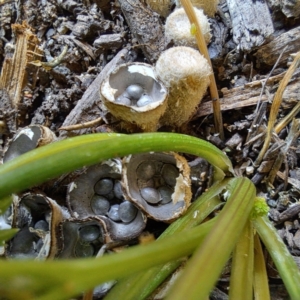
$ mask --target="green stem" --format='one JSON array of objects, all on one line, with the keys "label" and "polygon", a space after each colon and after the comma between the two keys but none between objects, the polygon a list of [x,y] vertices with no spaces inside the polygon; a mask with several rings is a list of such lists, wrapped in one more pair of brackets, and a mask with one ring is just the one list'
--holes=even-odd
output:
[{"label": "green stem", "polygon": [[31,293],[31,299],[50,300],[68,299],[79,294],[83,291],[90,289],[99,284],[115,279],[121,278],[145,269],[183,257],[192,253],[204,236],[208,233],[215,221],[214,219],[187,231],[183,234],[178,234],[160,241],[156,241],[146,246],[141,245],[132,247],[120,253],[106,255],[97,259],[81,259],[62,261],[0,261],[0,295],[10,299],[10,292],[16,293],[17,290],[21,299],[23,293]]},{"label": "green stem", "polygon": [[[177,269],[182,262],[181,260],[168,262],[166,265],[161,265],[120,280],[112,289],[105,298],[105,300],[112,300],[116,299],[129,300],[133,299],[138,300],[145,299],[169,276]],[[161,240],[175,234],[196,226],[202,222],[209,214],[220,206],[221,202],[218,196],[226,187],[226,186],[230,180],[226,179],[219,183],[215,184],[206,192],[199,197],[190,207],[184,216],[172,223],[160,236],[157,240]]]},{"label": "green stem", "polygon": [[0,246],[3,246],[3,242],[10,240],[18,231],[20,229],[16,229],[15,228],[11,229],[1,229],[0,232]]},{"label": "green stem", "polygon": [[300,293],[300,272],[293,258],[281,238],[278,234],[276,230],[269,220],[265,217],[259,217],[254,220],[254,226],[258,233],[265,246],[270,254],[283,281],[288,292],[292,300],[298,300]]},{"label": "green stem", "polygon": [[183,152],[199,156],[205,159],[214,166],[215,170],[214,176],[216,180],[221,180],[224,176],[224,172],[233,172],[231,163],[229,159],[222,151],[205,141],[185,135],[169,133],[146,133],[142,134],[125,135],[111,134],[94,134],[81,136],[50,144],[26,153],[0,166],[0,199],[12,193],[21,191],[25,189],[44,182],[65,173],[75,170],[84,166],[95,164],[107,159],[141,152],[160,151],[168,151]]},{"label": "green stem", "polygon": [[13,199],[12,195],[7,195],[7,196],[1,199],[0,204],[0,215],[4,213],[8,209],[11,204],[13,200]]},{"label": "green stem", "polygon": [[228,189],[229,195],[229,199],[220,213],[216,222],[212,229],[200,247],[196,251],[188,263],[182,275],[176,283],[167,299],[176,300],[180,300],[184,299],[188,296],[189,300],[203,300],[207,298],[219,276],[235,245],[247,221],[252,208],[256,192],[254,186],[250,180],[246,178],[235,178],[230,183]]},{"label": "green stem", "polygon": [[269,289],[268,278],[266,269],[266,265],[262,248],[260,240],[258,234],[255,234],[254,239],[254,298],[257,300],[270,300],[270,293]]},{"label": "green stem", "polygon": [[253,277],[254,255],[254,235],[252,222],[248,220],[233,252],[232,263],[231,275],[230,280],[229,299],[233,299],[253,300]]}]

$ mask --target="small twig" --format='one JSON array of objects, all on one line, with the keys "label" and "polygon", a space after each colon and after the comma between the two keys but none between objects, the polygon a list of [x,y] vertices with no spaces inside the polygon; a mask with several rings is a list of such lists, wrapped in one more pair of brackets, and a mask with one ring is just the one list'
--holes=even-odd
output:
[{"label": "small twig", "polygon": [[102,117],[100,117],[96,119],[91,121],[79,124],[76,124],[63,127],[62,127],[57,130],[63,130],[67,131],[78,130],[86,128],[89,128],[99,124],[102,120]]},{"label": "small twig", "polygon": [[[181,0],[181,3],[189,19],[190,23],[196,25],[196,30],[195,35],[199,50],[204,56],[212,68],[212,65],[206,44],[201,28],[190,0]],[[214,120],[216,129],[221,139],[224,140],[224,136],[222,116],[219,97],[216,83],[215,78],[213,72],[210,76],[210,92],[212,100],[213,109],[214,115]]]},{"label": "small twig", "polygon": [[246,143],[254,136],[252,135],[256,135],[257,131],[263,120],[266,112],[267,105],[268,104],[264,102],[260,107],[258,112],[255,113],[255,116],[249,129],[248,134],[246,139]]},{"label": "small twig", "polygon": [[260,105],[261,103],[262,96],[265,88],[266,84],[271,76],[273,72],[277,66],[280,61],[281,58],[287,48],[287,47],[288,46],[284,47],[276,61],[272,69],[265,80],[264,81],[262,85],[261,91],[258,102],[257,103],[256,110],[255,108],[255,113],[257,113]]},{"label": "small twig", "polygon": [[43,62],[39,60],[30,62],[32,64],[37,66],[42,67],[46,70],[50,70],[59,65],[63,60],[68,50],[68,46],[66,44],[63,49],[61,54],[53,59],[52,61],[48,62]]},{"label": "small twig", "polygon": [[273,184],[275,178],[284,160],[289,149],[295,140],[299,136],[299,132],[300,120],[298,119],[294,119],[291,125],[290,131],[286,139],[286,143],[282,149],[280,151],[268,176],[267,181],[268,184]]},{"label": "small twig", "polygon": [[[255,117],[251,125],[247,135],[246,142],[254,136],[263,118],[262,114],[265,115],[266,108],[266,104],[264,103],[263,102],[264,108],[261,104],[262,100],[262,96],[266,86],[272,74],[279,62],[281,58],[287,47],[285,47],[280,54],[277,60],[272,69],[265,80],[261,82],[262,86],[258,101],[256,105],[256,108],[254,112]],[[256,130],[255,128],[256,125]]]},{"label": "small twig", "polygon": [[259,139],[264,135],[265,135],[266,131],[264,129],[264,131],[260,133],[257,135],[256,135],[244,144],[244,146],[248,146],[249,145],[252,143],[253,143]]},{"label": "small twig", "polygon": [[260,163],[263,157],[269,146],[271,139],[272,133],[276,119],[282,100],[282,96],[285,89],[287,85],[293,74],[299,65],[300,59],[300,52],[298,52],[294,60],[281,82],[275,94],[271,109],[268,123],[267,132],[266,138],[262,148],[255,162],[254,161],[254,166],[258,166]]},{"label": "small twig", "polygon": [[[288,115],[287,115],[275,126],[274,131],[277,134],[292,121],[292,120],[300,111],[300,103],[299,101],[289,113]],[[267,133],[265,129],[264,131],[253,137],[249,140],[246,140],[245,146],[249,145],[257,140]]]},{"label": "small twig", "polygon": [[287,115],[275,126],[274,131],[278,134],[282,129],[288,125],[295,116],[299,113],[300,109],[300,103],[299,101],[289,113],[288,115]]}]

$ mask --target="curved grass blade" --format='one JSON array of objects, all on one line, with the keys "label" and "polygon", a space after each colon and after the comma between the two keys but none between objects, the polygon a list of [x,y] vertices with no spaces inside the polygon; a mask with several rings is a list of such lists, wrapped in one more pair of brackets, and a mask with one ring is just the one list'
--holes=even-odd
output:
[{"label": "curved grass blade", "polygon": [[224,207],[218,216],[215,224],[210,232],[207,236],[202,244],[195,252],[193,256],[187,264],[185,269],[166,299],[179,300],[185,299],[188,294],[189,300],[203,300],[207,298],[214,285],[217,280],[237,241],[249,217],[253,204],[256,192],[255,187],[249,179],[245,178],[235,178],[230,181],[229,188],[229,197]]},{"label": "curved grass blade", "polygon": [[255,234],[254,239],[254,298],[257,300],[271,300],[270,295],[266,265],[264,257],[264,255],[261,244],[258,234]]},{"label": "curved grass blade", "polygon": [[4,246],[4,242],[10,240],[18,231],[18,229],[4,229],[0,230],[0,246]]},{"label": "curved grass blade", "polygon": [[8,195],[4,197],[0,200],[0,215],[4,213],[8,209],[11,204],[13,200],[11,195]]},{"label": "curved grass blade", "polygon": [[187,231],[183,234],[177,234],[160,241],[156,241],[146,246],[142,245],[132,247],[120,253],[106,255],[97,259],[77,259],[61,261],[0,261],[0,295],[5,298],[9,299],[29,299],[52,300],[67,299],[104,282],[123,277],[148,268],[157,265],[191,254],[197,246],[213,226],[215,221],[214,219]]},{"label": "curved grass blade", "polygon": [[251,300],[253,299],[253,280],[254,258],[254,234],[252,222],[249,219],[244,228],[233,252],[231,273],[230,280],[229,299],[232,300],[236,299]]},{"label": "curved grass blade", "polygon": [[[117,283],[107,295],[104,300],[114,300],[116,299],[129,300],[133,299],[138,300],[146,299],[159,285],[179,267],[182,262],[181,260],[168,262],[166,265],[161,265],[120,280]],[[193,202],[184,216],[174,222],[159,236],[158,240],[160,240],[198,225],[213,211],[219,207],[222,203],[218,196],[226,187],[226,186],[231,179],[226,179],[221,182],[214,184],[209,190],[200,196],[197,200]]]},{"label": "curved grass blade", "polygon": [[76,137],[53,143],[31,151],[24,154],[0,166],[0,199],[12,193],[21,191],[25,189],[42,183],[63,174],[77,169],[86,166],[98,163],[106,159],[137,153],[153,151],[170,151],[183,152],[202,157],[214,166],[215,170],[215,180],[221,180],[224,176],[226,172],[233,172],[230,160],[224,153],[214,146],[207,142],[196,138],[181,134],[167,133],[147,133],[143,134],[124,135],[112,134],[94,134]]},{"label": "curved grass blade", "polygon": [[276,230],[269,220],[265,217],[257,217],[253,222],[254,226],[258,233],[261,239],[271,256],[281,277],[290,296],[292,300],[298,300],[300,293],[300,271],[297,266],[293,258],[281,238],[278,234]]}]

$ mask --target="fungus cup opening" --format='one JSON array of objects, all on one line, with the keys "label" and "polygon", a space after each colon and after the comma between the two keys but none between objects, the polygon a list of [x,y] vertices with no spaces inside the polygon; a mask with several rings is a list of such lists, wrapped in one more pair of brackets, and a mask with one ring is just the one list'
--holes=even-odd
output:
[{"label": "fungus cup opening", "polygon": [[[89,217],[81,220],[73,219],[66,220],[60,224],[60,232],[63,243],[63,246],[61,250],[58,255],[59,258],[70,258],[92,256],[96,255],[104,243],[111,242],[107,234],[107,230],[103,221],[95,217]],[[88,227],[95,228],[98,230],[98,235],[91,239],[90,237],[82,238],[81,230]]]},{"label": "fungus cup opening", "polygon": [[[149,153],[145,154],[140,154],[129,156],[124,158],[123,177],[122,185],[126,194],[127,198],[143,211],[147,216],[153,219],[169,223],[173,221],[183,214],[190,204],[192,195],[191,190],[191,184],[189,174],[189,167],[184,158],[175,153]],[[141,187],[144,183],[139,182],[139,179],[137,175],[137,170],[143,161],[152,162],[156,165],[157,170],[153,178],[155,188],[159,188],[155,184],[160,184],[159,173],[163,166],[170,165],[175,166],[178,170],[178,174],[175,185],[173,188],[173,192],[169,203],[161,203],[151,204],[144,199],[141,192]]]},{"label": "fungus cup opening", "polygon": [[[105,79],[100,88],[100,93],[104,103],[107,108],[114,117],[120,120],[123,120],[125,124],[124,128],[126,129],[126,123],[128,128],[130,128],[129,124],[135,124],[144,131],[156,131],[159,126],[159,120],[161,116],[165,111],[167,104],[167,89],[163,84],[156,76],[154,68],[150,65],[142,63],[128,63],[120,66]],[[144,90],[139,100],[130,98],[130,95],[126,94],[129,87],[135,85],[139,86]],[[123,101],[118,101],[120,97],[124,97]],[[142,100],[145,95],[148,101]]]},{"label": "fungus cup opening", "polygon": [[128,86],[135,84],[140,85],[144,90],[146,94],[150,95],[154,102],[144,107],[139,107],[135,105],[130,105],[130,108],[139,112],[141,112],[156,108],[159,105],[165,100],[167,92],[166,88],[159,82],[155,75],[154,70],[150,65],[139,63],[135,63],[133,64],[129,64],[121,65],[118,69],[111,73],[109,77],[106,79],[101,87],[101,92],[104,97],[109,101],[115,104],[124,106],[125,105],[116,102],[117,97],[121,95],[125,91]]},{"label": "fungus cup opening", "polygon": [[[21,229],[20,230],[13,239],[8,242],[6,253],[7,257],[24,259],[29,258],[34,258],[42,260],[48,258],[53,258],[58,252],[61,247],[61,240],[58,231],[58,224],[64,220],[64,214],[61,207],[52,199],[42,194],[26,193],[14,200],[13,219],[13,227]],[[24,253],[19,250],[27,248],[28,249]],[[45,226],[37,226],[38,223]],[[29,247],[30,240],[32,245]]]},{"label": "fungus cup opening", "polygon": [[[107,239],[115,241],[128,240],[134,238],[139,235],[146,225],[147,220],[143,213],[137,209],[137,212],[134,218],[129,222],[124,222],[120,219],[118,220],[114,220],[109,216],[110,210],[106,213],[100,214],[96,213],[95,208],[93,208],[93,197],[97,195],[101,197],[95,190],[95,186],[103,179],[110,180],[114,185],[121,180],[122,165],[120,159],[112,159],[90,167],[70,184],[68,189],[67,200],[69,208],[74,218],[78,220],[94,217],[98,220],[101,220],[101,223],[107,232],[106,235]],[[103,195],[103,198],[109,202],[109,209],[126,201],[122,193],[122,199],[117,197],[113,185],[112,192]]]},{"label": "fungus cup opening", "polygon": [[6,150],[3,158],[3,162],[6,162],[15,158],[29,151],[52,142],[55,141],[56,137],[54,133],[47,127],[39,125],[30,125],[18,131],[15,135],[13,139]]}]

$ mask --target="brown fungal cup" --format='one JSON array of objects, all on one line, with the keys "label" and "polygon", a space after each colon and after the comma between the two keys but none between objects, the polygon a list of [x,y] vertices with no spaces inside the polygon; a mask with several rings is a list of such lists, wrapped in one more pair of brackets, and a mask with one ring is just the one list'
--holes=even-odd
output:
[{"label": "brown fungal cup", "polygon": [[156,63],[155,69],[159,77],[169,90],[168,100],[167,98],[168,105],[165,113],[162,117],[160,121],[162,124],[174,127],[178,127],[185,123],[187,123],[193,115],[201,101],[206,91],[210,81],[209,77],[212,71],[210,66],[206,59],[197,51],[189,47],[181,46],[177,46],[169,49],[163,52]]},{"label": "brown fungal cup", "polygon": [[148,153],[129,156],[123,159],[123,177],[122,184],[126,194],[126,197],[142,210],[146,215],[155,220],[169,223],[175,220],[185,212],[190,204],[192,195],[191,190],[190,175],[190,169],[185,159],[181,156],[175,153]]},{"label": "brown fungal cup", "polygon": [[82,220],[70,219],[66,220],[60,224],[61,235],[62,239],[63,246],[58,256],[60,258],[69,258],[90,257],[95,256],[105,243],[110,241],[108,237],[105,225],[102,221],[95,217],[83,219]]},{"label": "brown fungal cup", "polygon": [[100,88],[100,93],[103,99],[105,105],[114,117],[120,120],[124,121],[124,127],[128,124],[134,124],[139,127],[142,131],[148,132],[152,131],[156,131],[159,126],[159,120],[161,116],[165,111],[166,107],[167,89],[157,78],[153,67],[150,65],[142,63],[128,63],[120,66],[105,79]]},{"label": "brown fungal cup", "polygon": [[17,198],[13,205],[13,217],[12,228],[19,228],[19,230],[12,240],[9,241],[6,250],[6,256],[12,258],[24,259],[33,258],[43,260],[47,258],[54,258],[62,246],[60,236],[58,230],[59,225],[64,219],[67,213],[53,200],[40,193],[27,193]]},{"label": "brown fungal cup", "polygon": [[126,199],[124,197],[120,181],[121,181],[122,165],[121,160],[117,159],[112,159],[90,167],[81,175],[77,178],[69,185],[67,197],[67,202],[73,218],[79,220],[90,218],[96,218],[105,224],[105,230],[112,241],[125,240],[129,240],[138,236],[144,228],[146,224],[146,218],[142,212],[134,205]]},{"label": "brown fungal cup", "polygon": [[32,125],[25,127],[18,131],[15,135],[12,141],[9,145],[4,155],[3,162],[9,161],[18,156],[36,148],[50,143],[56,140],[55,134],[47,127],[39,125]]}]

